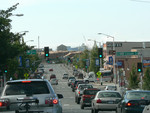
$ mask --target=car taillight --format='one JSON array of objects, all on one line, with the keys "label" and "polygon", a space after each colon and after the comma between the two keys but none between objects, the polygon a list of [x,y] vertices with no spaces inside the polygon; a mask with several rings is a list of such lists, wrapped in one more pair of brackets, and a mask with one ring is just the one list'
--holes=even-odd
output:
[{"label": "car taillight", "polygon": [[22,81],[22,83],[30,83],[32,81]]},{"label": "car taillight", "polygon": [[103,102],[99,99],[95,102],[97,103],[101,103]]},{"label": "car taillight", "polygon": [[132,103],[129,102],[125,104],[127,107],[134,106],[136,104]]},{"label": "car taillight", "polygon": [[9,104],[9,100],[7,99],[0,99],[0,107],[4,106],[8,106]]},{"label": "car taillight", "polygon": [[58,100],[56,99],[54,99],[53,102],[53,104],[58,104]]},{"label": "car taillight", "polygon": [[80,91],[77,93],[80,94]]},{"label": "car taillight", "polygon": [[45,104],[51,105],[56,104],[58,104],[58,99],[53,98],[49,98],[49,97],[45,99]]}]

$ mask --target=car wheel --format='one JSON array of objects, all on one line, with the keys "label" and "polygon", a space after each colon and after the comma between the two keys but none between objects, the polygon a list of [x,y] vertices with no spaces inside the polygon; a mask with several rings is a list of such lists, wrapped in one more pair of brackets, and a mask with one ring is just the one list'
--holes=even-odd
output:
[{"label": "car wheel", "polygon": [[94,113],[94,110],[92,108],[91,113]]},{"label": "car wheel", "polygon": [[94,113],[98,113],[98,110],[96,109],[94,109]]},{"label": "car wheel", "polygon": [[77,102],[77,98],[75,96],[75,102]]},{"label": "car wheel", "polygon": [[18,109],[17,111],[16,109],[15,113],[19,113]]},{"label": "car wheel", "polygon": [[81,105],[81,109],[84,109],[84,105],[82,103]]},{"label": "car wheel", "polygon": [[81,99],[77,98],[77,104],[80,104],[80,100]]}]

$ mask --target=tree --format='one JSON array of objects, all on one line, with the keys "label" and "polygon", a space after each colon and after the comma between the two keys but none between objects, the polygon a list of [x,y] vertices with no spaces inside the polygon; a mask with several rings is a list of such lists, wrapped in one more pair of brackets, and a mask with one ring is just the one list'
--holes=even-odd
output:
[{"label": "tree", "polygon": [[90,65],[89,69],[90,71],[94,71],[96,74],[99,70],[99,65],[97,68],[95,64],[95,59],[98,58],[98,48],[96,44],[97,43],[95,43],[90,53]]},{"label": "tree", "polygon": [[15,57],[21,53],[22,53],[26,50],[23,50],[28,47],[24,44],[21,44],[20,41],[20,39],[24,37],[22,36],[26,34],[22,34],[16,33],[16,34],[12,32],[11,31],[12,26],[11,25],[12,20],[9,18],[14,14],[10,13],[16,9],[18,4],[15,5],[14,5],[6,10],[0,10],[0,52],[1,50],[0,54],[1,60],[0,59],[0,64],[1,66],[6,65],[7,60],[10,59],[14,58]]},{"label": "tree", "polygon": [[28,50],[32,49],[24,43],[23,39],[23,35],[24,37],[25,33],[15,33],[11,32],[12,27],[11,24],[12,20],[10,18],[13,14],[12,15],[12,11],[16,10],[17,8],[18,3],[14,5],[6,10],[0,10],[0,69],[2,72],[2,74],[4,70],[3,67],[7,67],[9,71],[8,70],[7,78],[12,77],[14,73],[18,70],[18,61],[16,57],[21,55],[22,56],[25,58],[27,58],[26,54],[25,56],[27,50]]},{"label": "tree", "polygon": [[130,73],[129,80],[129,88],[134,89],[138,88],[138,85],[139,81],[138,76],[136,70],[136,68],[133,64],[132,69]]},{"label": "tree", "polygon": [[148,90],[150,90],[150,67],[147,67],[143,78],[143,89]]}]

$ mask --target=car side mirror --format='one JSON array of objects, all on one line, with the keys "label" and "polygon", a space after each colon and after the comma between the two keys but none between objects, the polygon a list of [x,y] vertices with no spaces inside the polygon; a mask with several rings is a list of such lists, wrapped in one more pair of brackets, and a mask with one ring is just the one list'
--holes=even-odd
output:
[{"label": "car side mirror", "polygon": [[57,94],[57,95],[59,99],[63,98],[63,95],[61,94]]}]

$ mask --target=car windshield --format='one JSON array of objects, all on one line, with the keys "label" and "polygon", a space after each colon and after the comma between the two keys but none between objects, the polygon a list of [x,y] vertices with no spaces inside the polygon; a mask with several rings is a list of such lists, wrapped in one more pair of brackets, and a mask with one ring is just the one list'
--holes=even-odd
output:
[{"label": "car windshield", "polygon": [[127,99],[146,99],[150,100],[150,92],[129,92],[127,95]]},{"label": "car windshield", "polygon": [[24,95],[31,94],[29,95],[36,94],[49,94],[50,92],[48,89],[46,82],[40,81],[36,81],[32,82],[32,81],[28,83],[16,82],[8,83],[6,89],[5,93],[6,97],[8,95]]},{"label": "car windshield", "polygon": [[100,90],[85,90],[83,94],[86,95],[96,95],[96,93]]},{"label": "car windshield", "polygon": [[98,96],[98,98],[109,98],[107,97],[114,98],[121,98],[121,95],[117,92],[100,92]]}]

